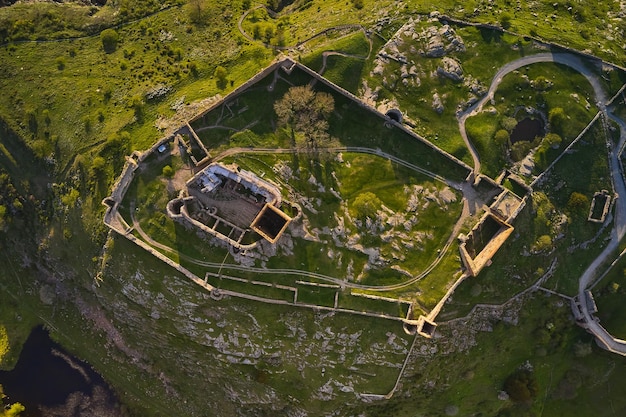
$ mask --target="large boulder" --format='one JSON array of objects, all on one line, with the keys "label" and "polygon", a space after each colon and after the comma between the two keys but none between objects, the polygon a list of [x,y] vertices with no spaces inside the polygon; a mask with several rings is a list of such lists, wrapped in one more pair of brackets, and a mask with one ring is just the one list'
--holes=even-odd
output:
[{"label": "large boulder", "polygon": [[437,74],[444,77],[448,78],[456,82],[459,82],[463,80],[463,70],[459,62],[452,58],[448,57],[443,57],[440,65],[437,69]]},{"label": "large boulder", "polygon": [[442,114],[444,110],[443,102],[442,102],[441,98],[438,93],[434,93],[432,99],[432,107],[438,114]]}]

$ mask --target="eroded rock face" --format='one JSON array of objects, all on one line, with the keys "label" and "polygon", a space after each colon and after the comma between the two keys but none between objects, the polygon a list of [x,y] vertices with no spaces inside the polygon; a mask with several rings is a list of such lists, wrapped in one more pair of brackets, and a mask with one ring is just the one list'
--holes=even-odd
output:
[{"label": "eroded rock face", "polygon": [[463,70],[459,62],[453,58],[449,57],[443,57],[441,61],[441,65],[437,69],[437,74],[444,77],[451,79],[452,81],[459,82],[463,80]]}]

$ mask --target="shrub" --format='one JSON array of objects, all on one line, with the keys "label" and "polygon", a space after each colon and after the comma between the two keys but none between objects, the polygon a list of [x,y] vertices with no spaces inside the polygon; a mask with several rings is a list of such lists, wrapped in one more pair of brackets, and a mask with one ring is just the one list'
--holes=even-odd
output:
[{"label": "shrub", "polygon": [[374,193],[370,192],[366,192],[358,195],[355,199],[352,205],[357,217],[361,219],[370,218],[374,218],[377,212],[380,208],[382,204],[380,200]]},{"label": "shrub", "polygon": [[511,400],[520,403],[525,403],[530,401],[535,398],[538,392],[538,386],[533,372],[526,369],[521,369],[507,377],[504,386],[504,390],[508,393]]},{"label": "shrub", "polygon": [[217,80],[217,86],[221,89],[225,88],[228,80],[227,79],[228,73],[226,69],[222,66],[218,66],[215,70],[214,75]]},{"label": "shrub", "polygon": [[569,201],[568,199],[567,207],[572,215],[584,215],[587,211],[589,207],[589,198],[585,195],[581,193],[577,192],[573,192],[570,196]]},{"label": "shrub", "polygon": [[106,29],[100,33],[100,37],[105,53],[111,53],[116,50],[119,37],[118,33],[112,29]]},{"label": "shrub", "polygon": [[173,169],[170,165],[167,165],[163,167],[162,171],[162,175],[167,178],[172,178],[174,174],[174,170]]}]

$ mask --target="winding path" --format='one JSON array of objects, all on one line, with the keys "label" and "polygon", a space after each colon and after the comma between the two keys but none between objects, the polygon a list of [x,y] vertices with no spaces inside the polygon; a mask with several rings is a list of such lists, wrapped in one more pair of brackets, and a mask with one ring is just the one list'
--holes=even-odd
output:
[{"label": "winding path", "polygon": [[[469,214],[465,206],[461,215],[455,224],[448,238],[435,259],[420,273],[401,283],[382,286],[372,286],[353,283],[337,278],[313,272],[291,269],[272,269],[244,266],[237,264],[225,264],[218,262],[202,261],[183,254],[171,247],[156,241],[143,231],[135,216],[135,205],[132,201],[130,205],[131,220],[133,227],[145,242],[158,249],[178,254],[179,258],[200,266],[237,271],[246,271],[261,274],[278,274],[298,276],[316,279],[334,283],[343,287],[375,291],[388,291],[404,288],[424,278],[429,273],[441,262],[460,231],[466,218]],[[380,156],[398,164],[421,173],[458,190],[462,190],[462,184],[449,181],[438,175],[380,150],[362,147],[338,147],[329,149],[334,152],[350,152],[363,153]],[[231,148],[216,156],[214,162],[239,153],[255,153],[259,154],[278,153],[294,153],[299,151],[291,148]]]},{"label": "winding path", "polygon": [[600,82],[594,74],[586,67],[578,56],[567,53],[542,53],[524,57],[508,63],[499,69],[494,76],[487,93],[478,101],[464,111],[457,114],[460,133],[472,156],[475,176],[480,173],[480,161],[479,156],[474,146],[469,139],[465,127],[465,123],[467,118],[480,112],[487,101],[493,102],[494,94],[503,79],[507,74],[520,68],[531,64],[543,62],[550,62],[562,64],[571,67],[586,77],[592,86],[596,95],[597,104],[601,111],[605,111],[606,96]]},{"label": "winding path", "polygon": [[609,101],[599,79],[583,62],[578,56],[567,53],[542,53],[521,58],[506,64],[496,73],[486,95],[463,112],[457,115],[461,134],[472,155],[475,175],[480,172],[480,161],[478,155],[465,130],[465,122],[467,118],[480,112],[487,101],[493,99],[494,94],[505,75],[524,66],[541,62],[552,62],[565,65],[575,70],[584,76],[593,88],[597,106],[604,117],[612,120],[620,126],[620,140],[618,144],[614,144],[609,139],[609,162],[612,184],[616,194],[614,220],[614,226],[609,244],[596,259],[592,262],[579,279],[578,303],[574,303],[573,308],[578,308],[583,317],[584,327],[597,338],[598,342],[611,352],[626,356],[626,341],[617,339],[608,333],[590,313],[587,305],[585,292],[589,288],[600,273],[600,267],[615,257],[619,247],[619,243],[626,233],[626,186],[619,158],[626,144],[626,122],[612,113],[611,102],[617,95]]}]

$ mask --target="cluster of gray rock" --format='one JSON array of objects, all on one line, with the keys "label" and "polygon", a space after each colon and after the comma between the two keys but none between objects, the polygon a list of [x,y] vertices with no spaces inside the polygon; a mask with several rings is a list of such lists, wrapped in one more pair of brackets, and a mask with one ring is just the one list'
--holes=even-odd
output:
[{"label": "cluster of gray rock", "polygon": [[[434,74],[429,74],[448,78],[455,82],[463,81],[463,69],[457,60],[447,55],[451,53],[465,52],[466,48],[462,38],[448,25],[432,25],[420,30],[416,24],[422,20],[418,17],[410,20],[399,29],[396,33],[379,52],[375,62],[375,66],[370,75],[382,77],[382,85],[388,88],[396,88],[398,81],[405,87],[419,87],[423,78],[428,76],[422,66],[417,62],[419,58],[442,58]],[[433,97],[433,109],[439,113],[443,112],[443,105],[442,98],[438,95]],[[400,64],[400,71],[389,73],[386,69],[392,61]]]},{"label": "cluster of gray rock", "polygon": [[[400,84],[405,87],[420,87],[424,79],[438,77],[448,79],[456,83],[461,83],[468,88],[469,99],[466,105],[470,105],[487,91],[486,87],[473,77],[465,75],[463,68],[454,55],[466,51],[466,46],[461,36],[449,24],[441,24],[433,14],[430,18],[422,17],[411,19],[399,29],[378,53],[371,76],[382,78],[382,86],[391,90],[397,88]],[[431,105],[432,109],[439,114],[444,113],[446,96],[434,90]],[[364,86],[365,98],[371,102],[377,102],[379,88],[372,90]],[[398,70],[397,64],[401,65]]]},{"label": "cluster of gray rock", "polygon": [[443,25],[439,27],[435,26],[431,26],[425,29],[417,36],[413,35],[413,39],[421,40],[425,45],[422,54],[427,57],[436,58],[442,57],[452,52],[465,52],[466,48],[462,38],[448,25]]}]

